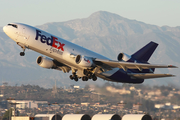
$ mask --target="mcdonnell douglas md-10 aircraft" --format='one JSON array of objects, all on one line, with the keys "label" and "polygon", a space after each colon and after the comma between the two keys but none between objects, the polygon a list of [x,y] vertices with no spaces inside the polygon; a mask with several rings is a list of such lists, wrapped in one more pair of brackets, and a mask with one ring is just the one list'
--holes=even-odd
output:
[{"label": "mcdonnell douglas md-10 aircraft", "polygon": [[44,68],[60,70],[65,73],[71,70],[73,75],[70,75],[70,79],[77,81],[81,79],[84,81],[88,81],[88,79],[93,79],[91,80],[96,81],[98,77],[110,81],[126,83],[143,83],[144,79],[164,77],[170,77],[174,75],[168,74],[154,74],[155,68],[176,68],[176,66],[169,65],[149,64],[148,61],[151,56],[158,45],[157,43],[151,42],[130,56],[124,53],[120,53],[117,58],[119,60],[112,60],[99,54],[92,51],[79,46],[68,41],[58,37],[39,29],[25,24],[19,23],[11,23],[3,27],[4,32],[22,48],[23,52],[20,52],[20,55],[23,56],[25,55],[25,49],[28,48],[51,58],[40,56],[37,58],[37,64]]}]

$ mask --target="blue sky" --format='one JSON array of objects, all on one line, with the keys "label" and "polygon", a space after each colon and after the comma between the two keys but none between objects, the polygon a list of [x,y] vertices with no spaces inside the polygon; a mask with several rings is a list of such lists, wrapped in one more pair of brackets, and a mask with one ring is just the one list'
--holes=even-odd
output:
[{"label": "blue sky", "polygon": [[114,13],[126,18],[136,20],[150,24],[161,26],[166,25],[173,27],[180,26],[180,0],[51,0],[53,1],[47,0],[31,0],[27,1],[23,0],[0,0],[0,17],[1,15],[0,22],[0,26],[3,26],[10,22],[16,22],[25,23],[31,25],[41,25],[48,22],[59,22],[66,21],[79,18],[85,18],[89,16],[93,13],[99,11],[106,11]]}]

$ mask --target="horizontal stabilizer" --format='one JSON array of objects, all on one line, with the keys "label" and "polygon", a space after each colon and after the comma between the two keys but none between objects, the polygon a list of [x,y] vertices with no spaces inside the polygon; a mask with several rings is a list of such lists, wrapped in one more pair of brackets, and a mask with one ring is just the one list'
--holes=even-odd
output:
[{"label": "horizontal stabilizer", "polygon": [[148,79],[155,78],[168,77],[173,77],[176,75],[168,74],[148,74],[150,73],[144,74],[135,74],[132,73],[128,74],[129,76],[140,79]]}]

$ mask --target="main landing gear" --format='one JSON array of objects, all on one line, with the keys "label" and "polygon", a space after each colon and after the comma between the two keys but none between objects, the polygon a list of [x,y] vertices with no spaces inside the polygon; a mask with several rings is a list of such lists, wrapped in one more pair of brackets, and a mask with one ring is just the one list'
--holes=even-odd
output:
[{"label": "main landing gear", "polygon": [[76,73],[72,73],[74,74],[69,76],[72,81],[73,79],[77,82],[78,81],[78,77],[77,77]]},{"label": "main landing gear", "polygon": [[90,76],[89,77],[87,76],[83,76],[82,79],[84,81],[88,81],[88,79],[92,79],[94,81],[98,80],[96,79],[98,78],[94,75]]},{"label": "main landing gear", "polygon": [[[94,81],[98,80],[96,79],[98,78],[94,75],[96,74],[94,74],[90,71],[84,70],[84,75],[86,75],[82,77],[82,81],[89,81],[87,80],[92,79]],[[77,82],[79,78],[78,77],[76,74],[76,72],[74,72],[72,73],[74,74],[69,76],[71,80],[75,80]]]},{"label": "main landing gear", "polygon": [[[98,80],[96,79],[98,78],[94,75],[96,74],[94,74],[90,71],[86,70],[84,70],[84,73],[86,76],[85,75],[86,79],[84,80],[88,79],[92,79],[94,81]],[[82,78],[82,80],[83,80],[83,79]]]}]

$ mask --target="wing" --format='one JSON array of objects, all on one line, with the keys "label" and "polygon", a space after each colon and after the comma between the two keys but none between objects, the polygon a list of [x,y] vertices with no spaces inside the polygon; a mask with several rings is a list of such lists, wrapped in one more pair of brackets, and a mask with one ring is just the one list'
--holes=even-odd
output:
[{"label": "wing", "polygon": [[154,74],[148,73],[142,74],[144,73],[140,74],[134,74],[136,73],[132,74],[133,73],[127,75],[130,75],[128,76],[132,76],[130,77],[137,79],[135,78],[142,79],[149,79],[154,78],[167,77],[172,77],[175,75],[167,74]]},{"label": "wing", "polygon": [[176,66],[170,65],[166,65],[152,64],[136,63],[126,62],[116,61],[110,60],[96,59],[94,60],[97,65],[99,65],[108,66],[114,68],[118,68],[116,67],[123,69],[125,71],[127,71],[127,69],[137,69],[141,71],[144,69],[157,68],[177,68]]}]

